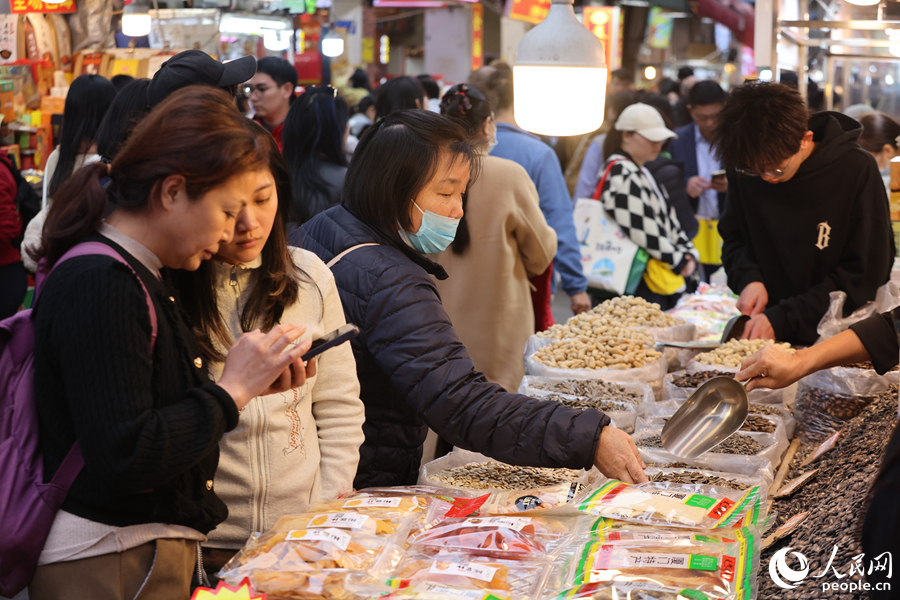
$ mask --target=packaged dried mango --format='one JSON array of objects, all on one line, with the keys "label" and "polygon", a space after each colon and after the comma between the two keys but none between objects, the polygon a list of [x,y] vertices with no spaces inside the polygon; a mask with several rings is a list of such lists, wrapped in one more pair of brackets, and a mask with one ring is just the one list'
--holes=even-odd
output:
[{"label": "packaged dried mango", "polygon": [[254,592],[266,594],[268,598],[275,600],[312,600],[316,599],[333,600],[366,600],[376,598],[391,590],[365,572],[333,569],[293,572],[263,570],[252,573],[249,578]]},{"label": "packaged dried mango", "polygon": [[511,596],[506,593],[494,591],[485,591],[458,587],[430,582],[421,582],[409,587],[402,588],[380,597],[380,600],[511,600]]},{"label": "packaged dried mango", "polygon": [[678,600],[706,600],[711,597],[699,591],[690,589],[684,589],[677,591],[667,589],[642,581],[634,582],[620,582],[616,583],[602,582],[587,584],[563,591],[555,596],[547,596],[553,600]]},{"label": "packaged dried mango", "polygon": [[608,544],[615,544],[652,545],[658,542],[687,545],[695,542],[718,543],[733,543],[736,539],[734,529],[721,529],[707,530],[664,527],[615,520],[602,517],[581,519],[574,528],[575,536],[588,538]]},{"label": "packaged dried mango", "polygon": [[[447,495],[448,489],[444,487],[440,487],[427,485],[411,485],[409,486],[375,487],[352,491],[339,496],[340,499],[349,498],[360,498],[386,496],[428,496],[450,501],[454,498]],[[468,495],[476,495],[472,492],[460,491],[455,491],[453,496]]]},{"label": "packaged dried mango", "polygon": [[300,515],[281,517],[269,532],[251,538],[240,552],[231,559],[219,573],[219,577],[231,582],[237,582],[257,571],[290,572],[333,569],[382,570],[389,572],[403,553],[398,544],[406,537],[412,517],[399,524],[358,513],[309,513]]},{"label": "packaged dried mango", "polygon": [[574,514],[578,512],[572,504],[576,498],[585,488],[584,484],[579,482],[566,482],[538,489],[521,491],[517,490],[491,493],[472,499],[456,499],[455,507],[466,506],[479,515],[551,514]]},{"label": "packaged dried mango", "polygon": [[758,485],[741,492],[726,488],[696,484],[681,484],[666,482],[647,482],[639,484],[629,484],[616,480],[609,480],[598,488],[583,493],[576,503],[577,508],[585,513],[620,520],[655,525],[707,529],[735,527],[740,523],[756,526],[765,507],[760,500],[761,490]]},{"label": "packaged dried mango", "polygon": [[569,535],[566,524],[558,519],[538,517],[508,517],[478,517],[446,519],[410,539],[409,546],[411,550],[431,554],[445,550],[479,556],[518,560],[539,558]]},{"label": "packaged dried mango", "polygon": [[734,541],[667,540],[609,543],[598,540],[578,541],[565,548],[560,554],[556,573],[551,579],[550,587],[560,590],[567,590],[588,584],[601,583],[623,586],[640,584],[675,594],[681,594],[686,590],[699,592],[710,598],[746,598],[755,596],[759,563],[759,544],[757,530],[753,528],[734,529]]},{"label": "packaged dried mango", "polygon": [[440,553],[436,555],[414,554],[404,557],[387,583],[391,587],[401,589],[415,586],[423,582],[428,582],[472,590],[485,590],[498,593],[511,594],[515,597],[529,597],[538,592],[539,588],[545,577],[549,564],[544,561],[517,561],[447,553]]}]

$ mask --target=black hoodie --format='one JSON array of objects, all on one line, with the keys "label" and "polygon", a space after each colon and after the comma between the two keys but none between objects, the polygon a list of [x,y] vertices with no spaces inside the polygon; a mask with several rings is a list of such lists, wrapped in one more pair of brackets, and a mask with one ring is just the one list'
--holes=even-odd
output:
[{"label": "black hoodie", "polygon": [[817,338],[817,326],[829,305],[829,293],[838,290],[846,292],[845,315],[875,297],[877,288],[889,279],[894,253],[894,244],[885,189],[874,158],[856,143],[863,127],[856,121],[837,112],[821,112],[810,117],[809,128],[814,134],[815,149],[789,181],[771,185],[760,178],[728,172],[729,187],[727,207],[718,227],[723,241],[722,259],[731,289],[738,294],[751,282],[763,282],[770,298],[765,313],[778,340],[811,345]]}]

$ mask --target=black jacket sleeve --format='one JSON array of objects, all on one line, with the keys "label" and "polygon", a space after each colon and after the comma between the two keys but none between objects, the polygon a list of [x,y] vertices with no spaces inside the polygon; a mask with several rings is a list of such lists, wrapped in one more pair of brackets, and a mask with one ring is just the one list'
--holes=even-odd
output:
[{"label": "black jacket sleeve", "polygon": [[853,202],[855,208],[849,230],[852,234],[843,248],[840,261],[819,283],[803,293],[788,298],[764,310],[778,339],[796,338],[815,341],[817,325],[829,307],[830,292],[840,290],[847,293],[847,307],[859,307],[876,297],[877,289],[887,281],[893,261],[891,253],[892,243],[886,194],[883,182],[873,162],[870,168],[865,170],[865,182]]},{"label": "black jacket sleeve", "polygon": [[695,215],[697,202],[688,195],[682,169],[677,165],[670,162],[657,167],[652,173],[658,184],[664,187],[668,193],[670,205],[674,208],[679,222],[688,239],[692,240],[697,235],[699,228]]},{"label": "black jacket sleeve", "polygon": [[445,312],[433,283],[421,275],[417,266],[411,264],[390,268],[381,275],[374,292],[368,300],[364,324],[367,348],[383,372],[389,374],[392,386],[434,431],[456,446],[481,453],[510,464],[545,467],[591,468],[601,429],[610,422],[608,416],[596,410],[580,410],[507,392],[499,385],[488,382],[483,374],[475,370],[474,365]]},{"label": "black jacket sleeve", "polygon": [[897,326],[900,322],[900,306],[886,313],[876,314],[864,320],[851,325],[850,329],[855,332],[866,349],[878,373],[883,374],[895,367],[900,361],[900,343],[898,343],[898,333]]},{"label": "black jacket sleeve", "polygon": [[753,251],[748,242],[749,236],[741,214],[743,207],[734,174],[729,172],[728,196],[724,213],[721,217],[718,226],[719,232],[723,240],[722,255],[722,262],[726,272],[729,286],[736,294],[740,294],[747,285],[753,282],[763,282],[762,274]]},{"label": "black jacket sleeve", "polygon": [[[152,364],[150,350],[150,324],[146,296],[126,266],[114,262],[108,269],[87,269],[65,280],[66,302],[54,302],[49,343],[54,347],[76,433],[85,461],[85,467],[96,479],[110,482],[110,489],[124,495],[161,486],[187,470],[216,448],[223,433],[237,425],[237,410],[228,393],[212,383],[187,390],[181,398],[163,405],[154,397],[153,370],[167,366]],[[84,260],[113,260],[93,257]]]}]

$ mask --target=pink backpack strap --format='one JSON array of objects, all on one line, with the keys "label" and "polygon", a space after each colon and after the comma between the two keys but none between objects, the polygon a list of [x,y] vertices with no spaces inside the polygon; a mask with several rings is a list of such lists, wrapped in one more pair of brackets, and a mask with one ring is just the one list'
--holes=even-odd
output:
[{"label": "pink backpack strap", "polygon": [[149,311],[151,330],[150,353],[152,354],[157,336],[158,328],[157,314],[150,294],[141,278],[123,256],[110,246],[101,242],[83,242],[76,245],[66,252],[56,262],[51,270],[44,275],[39,268],[35,293],[35,302],[43,284],[55,268],[65,261],[72,258],[91,255],[104,255],[112,258],[127,266],[135,276],[140,284],[144,293]]}]

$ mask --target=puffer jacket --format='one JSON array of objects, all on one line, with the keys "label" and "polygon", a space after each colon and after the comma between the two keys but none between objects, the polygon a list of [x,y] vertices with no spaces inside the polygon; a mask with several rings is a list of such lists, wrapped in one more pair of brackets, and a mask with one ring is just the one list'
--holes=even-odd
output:
[{"label": "puffer jacket", "polygon": [[430,274],[442,280],[447,276],[443,268],[404,244],[397,235],[378,232],[340,206],[322,212],[293,234],[292,241],[317,254],[326,263],[344,251],[359,244],[376,243],[350,252],[332,267],[347,320],[359,326],[361,333],[352,343],[366,416],[365,437],[354,487],[414,484],[428,425],[453,445],[514,464],[547,467],[590,468],[602,428],[609,423],[609,417],[599,411],[570,409],[562,405],[507,392],[478,372],[453,328]]}]

